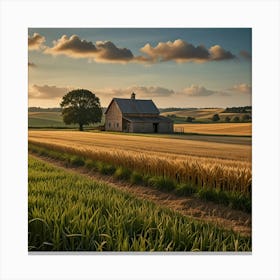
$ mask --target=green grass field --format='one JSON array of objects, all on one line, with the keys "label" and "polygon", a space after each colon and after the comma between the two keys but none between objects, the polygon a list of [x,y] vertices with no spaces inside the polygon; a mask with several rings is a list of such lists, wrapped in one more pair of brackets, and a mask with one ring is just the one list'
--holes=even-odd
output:
[{"label": "green grass field", "polygon": [[69,171],[55,167],[31,156],[29,160],[28,193],[28,241],[29,251],[251,251],[251,238],[238,235],[231,231],[224,230],[213,225],[196,221],[176,213],[168,209],[158,206],[151,202],[139,199],[126,192],[115,189],[105,184],[95,182],[82,175],[77,175]]},{"label": "green grass field", "polygon": [[[73,125],[75,124],[69,125],[65,125],[62,118],[61,113],[62,112],[29,112],[28,115],[28,127],[37,128],[41,128],[39,127],[46,128],[69,128],[73,127],[74,128],[78,128],[78,125]],[[94,124],[96,125],[85,126],[85,128],[92,128],[92,127],[100,125],[101,124]],[[101,123],[105,121],[103,119]]]},{"label": "green grass field", "polygon": [[63,123],[62,117],[60,112],[29,112],[28,115],[28,126],[31,127],[63,127],[67,126]]}]

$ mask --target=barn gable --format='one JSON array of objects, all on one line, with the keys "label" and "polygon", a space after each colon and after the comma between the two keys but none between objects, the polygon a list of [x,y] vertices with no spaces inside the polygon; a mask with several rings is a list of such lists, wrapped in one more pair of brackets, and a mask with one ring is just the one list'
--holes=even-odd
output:
[{"label": "barn gable", "polygon": [[106,115],[110,108],[110,107],[114,102],[116,103],[123,114],[157,114],[157,116],[160,112],[155,105],[152,100],[147,100],[129,99],[113,98],[105,113]]},{"label": "barn gable", "polygon": [[105,113],[105,130],[110,131],[136,132],[145,133],[173,133],[173,121],[168,118],[159,115],[160,113],[158,109],[152,100],[135,99],[135,95],[133,92],[130,99],[118,98],[113,98],[108,107]]}]

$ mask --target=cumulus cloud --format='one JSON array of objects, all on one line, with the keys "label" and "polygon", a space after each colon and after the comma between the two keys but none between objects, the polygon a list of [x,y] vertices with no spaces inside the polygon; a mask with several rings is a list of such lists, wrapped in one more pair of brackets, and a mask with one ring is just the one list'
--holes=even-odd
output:
[{"label": "cumulus cloud", "polygon": [[64,35],[59,39],[53,42],[53,46],[52,48],[48,48],[44,51],[47,53],[54,54],[54,55],[59,54],[64,54],[73,57],[87,57],[91,55],[97,51],[97,50],[94,44],[85,40],[81,40],[77,35],[73,35],[69,38],[65,35]]},{"label": "cumulus cloud", "polygon": [[29,88],[29,98],[34,99],[51,99],[60,98],[62,97],[69,92],[72,88],[63,87],[59,87],[46,85],[41,86],[35,84],[30,87]]},{"label": "cumulus cloud", "polygon": [[233,96],[234,93],[239,93],[250,94],[252,90],[251,86],[247,84],[243,83],[244,84],[238,84],[233,86],[233,87],[222,90],[218,90],[208,89],[203,86],[199,85],[192,85],[188,87],[184,88],[176,93],[176,94],[191,97],[205,97],[214,95],[217,96],[222,96],[226,97],[229,96]]},{"label": "cumulus cloud", "polygon": [[189,87],[187,87],[182,90],[181,93],[186,95],[189,96],[194,97],[198,97],[209,96],[214,94],[218,92],[216,91],[210,90],[205,88],[205,87],[198,85],[192,85]]},{"label": "cumulus cloud", "polygon": [[191,85],[191,86],[184,88],[176,93],[177,95],[181,95],[189,97],[205,97],[213,95],[220,96],[229,96],[230,94],[225,91],[218,90],[214,90],[208,89],[203,86],[199,85]]},{"label": "cumulus cloud", "polygon": [[190,61],[197,62],[217,61],[222,60],[232,59],[236,57],[231,52],[224,49],[220,45],[215,45],[208,49],[204,45],[195,46],[185,41],[178,39],[173,42],[170,41],[166,42],[160,42],[153,48],[149,43],[142,47],[140,50],[144,55],[135,56],[130,49],[117,47],[112,41],[98,41],[94,44],[93,42],[84,40],[77,35],[73,35],[70,37],[64,35],[56,41],[53,41],[53,47],[47,47],[43,52],[54,55],[64,55],[75,58],[86,58],[97,62],[110,63],[126,63],[130,62],[139,63],[153,63],[161,61],[190,62]]},{"label": "cumulus cloud", "polygon": [[33,36],[28,36],[28,48],[31,50],[39,50],[43,48],[44,47],[45,37],[41,35],[38,33],[34,33]]},{"label": "cumulus cloud", "polygon": [[172,41],[164,42],[160,42],[156,47],[152,47],[149,43],[144,46],[140,50],[148,56],[153,62],[160,61],[168,61],[173,60],[177,62],[200,62],[224,60],[232,59],[236,57],[229,51],[224,50],[221,46],[217,45],[212,46],[209,50],[202,45],[196,47],[189,43],[180,39],[178,39],[173,42]]},{"label": "cumulus cloud", "polygon": [[239,52],[239,55],[243,58],[250,61],[252,59],[252,55],[248,52],[244,50],[243,50]]},{"label": "cumulus cloud", "polygon": [[110,88],[100,89],[95,91],[97,95],[99,95],[113,97],[130,98],[130,96],[132,92],[136,93],[136,98],[146,98],[163,97],[167,97],[172,95],[175,93],[174,90],[165,88],[164,87],[154,86],[129,86],[131,87],[123,88],[117,88],[119,89]]},{"label": "cumulus cloud", "polygon": [[94,60],[100,62],[126,62],[130,61],[134,59],[134,57],[132,53],[129,49],[125,48],[119,48],[110,41],[99,41],[94,44],[92,42],[80,39],[77,35],[73,35],[68,38],[65,34],[61,38],[53,42],[53,47],[45,49],[45,52],[53,55],[57,55],[61,54],[75,58],[86,58]]},{"label": "cumulus cloud", "polygon": [[135,86],[128,89],[139,94],[144,97],[150,97],[148,96],[155,97],[167,97],[174,94],[174,92],[172,89],[168,89],[163,87],[155,86],[148,86],[150,87],[142,86]]},{"label": "cumulus cloud", "polygon": [[229,90],[235,92],[249,94],[251,94],[252,90],[252,89],[251,85],[249,85],[245,83],[241,83],[241,84],[234,85],[233,87],[228,89]]},{"label": "cumulus cloud", "polygon": [[117,61],[124,62],[128,61],[133,60],[134,57],[132,53],[129,49],[125,48],[119,48],[115,46],[112,42],[108,41],[97,41],[96,44],[98,52],[98,54],[95,59],[97,61],[105,61],[103,62],[110,61]]},{"label": "cumulus cloud", "polygon": [[169,41],[165,43],[163,42],[158,43],[157,47],[152,47],[149,43],[140,49],[143,53],[147,54],[152,60],[157,61],[165,61],[174,60],[178,62],[191,61],[191,60],[196,61],[201,61],[209,59],[209,53],[204,46],[200,46],[196,47],[182,40],[178,39],[173,42]]},{"label": "cumulus cloud", "polygon": [[235,58],[235,56],[229,51],[227,51],[220,46],[218,45],[214,45],[216,46],[212,46],[209,50],[210,56],[210,60],[226,60]]},{"label": "cumulus cloud", "polygon": [[[94,89],[90,89],[93,93],[100,97],[107,97],[111,98],[115,97],[120,98],[130,98],[132,92],[136,93],[136,98],[144,98],[150,99],[156,97],[167,97],[172,95],[175,93],[174,90],[162,87],[156,86],[131,86],[124,88],[108,88]],[[75,88],[69,87],[61,87],[45,85],[38,85],[34,84],[29,87],[29,99],[51,99],[62,98],[65,94],[74,89]]]}]

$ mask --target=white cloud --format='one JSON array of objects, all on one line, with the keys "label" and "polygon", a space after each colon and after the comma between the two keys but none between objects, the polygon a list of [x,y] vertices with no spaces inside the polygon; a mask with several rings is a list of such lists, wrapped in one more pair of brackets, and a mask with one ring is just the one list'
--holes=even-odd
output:
[{"label": "white cloud", "polygon": [[108,97],[108,96],[113,97],[130,98],[132,92],[136,93],[136,98],[144,98],[163,97],[168,97],[174,94],[174,90],[165,88],[164,87],[154,86],[129,86],[131,87],[123,88],[116,88],[118,89],[113,88],[109,88],[99,89],[95,91],[97,95],[100,95]]},{"label": "white cloud", "polygon": [[178,62],[196,62],[200,63],[210,61],[232,59],[236,57],[229,51],[224,50],[221,46],[217,45],[212,46],[209,50],[204,46],[200,45],[196,47],[189,43],[180,39],[178,39],[173,42],[171,41],[163,42],[159,42],[156,47],[153,47],[149,44],[147,44],[143,47],[140,50],[147,55],[151,60],[155,62],[160,61],[170,61],[172,60]]},{"label": "white cloud", "polygon": [[34,33],[33,36],[28,36],[28,48],[31,50],[39,50],[44,48],[45,37],[41,35],[38,33]]},{"label": "white cloud", "polygon": [[29,89],[29,94],[28,94],[30,99],[52,99],[61,98],[71,90],[72,90],[72,88],[64,87],[60,87],[45,85],[42,86],[34,84],[35,85],[30,86]]},{"label": "white cloud", "polygon": [[187,96],[196,97],[200,97],[213,95],[214,94],[218,92],[211,90],[205,88],[205,87],[198,85],[192,85],[189,87],[187,87],[182,90],[181,93]]},{"label": "white cloud", "polygon": [[[196,46],[180,39],[174,40],[175,41],[159,42],[154,48],[148,43],[139,50],[145,55],[135,56],[130,49],[117,47],[112,41],[98,41],[94,44],[93,42],[82,39],[76,35],[69,36],[64,35],[57,40],[53,41],[53,47],[48,47],[44,46],[44,53],[55,55],[65,55],[74,58],[86,58],[92,61],[106,63],[152,63],[168,61],[174,61],[179,63],[188,62],[194,62],[201,63],[211,61],[216,61],[232,59],[236,57],[231,52],[224,49],[218,45],[214,45],[208,49],[202,45]],[[41,49],[46,38],[36,33],[34,33],[33,37],[29,37],[29,43],[30,49]]]},{"label": "white cloud", "polygon": [[240,83],[242,84],[237,84],[227,90],[240,93],[250,94],[252,93],[252,89],[251,85],[244,83]]},{"label": "white cloud", "polygon": [[65,34],[61,38],[53,42],[53,47],[46,48],[45,53],[56,55],[64,55],[75,58],[87,58],[99,62],[114,62],[125,63],[130,61],[134,59],[132,52],[126,48],[119,48],[113,43],[109,41],[99,41],[94,44],[90,41],[80,39],[77,35],[73,35],[68,38]]}]

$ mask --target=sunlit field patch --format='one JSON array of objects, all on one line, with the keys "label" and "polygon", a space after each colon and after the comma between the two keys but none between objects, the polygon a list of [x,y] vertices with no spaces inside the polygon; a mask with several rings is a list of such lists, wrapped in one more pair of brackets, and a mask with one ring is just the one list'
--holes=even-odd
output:
[{"label": "sunlit field patch", "polygon": [[206,143],[198,141],[193,141],[173,139],[166,139],[147,137],[119,135],[93,133],[36,131],[29,131],[29,143],[45,147],[50,150],[65,152],[78,155],[91,160],[104,162],[117,167],[120,166],[139,173],[143,175],[166,177],[180,183],[186,183],[203,188],[215,189],[251,195],[251,182],[252,178],[251,169],[251,146],[214,143]]},{"label": "sunlit field patch", "polygon": [[197,124],[193,123],[195,124],[176,124],[174,125],[175,129],[178,128],[183,128],[185,133],[192,133],[207,134],[224,135],[251,136],[252,134],[252,123],[219,123],[201,124]]}]

